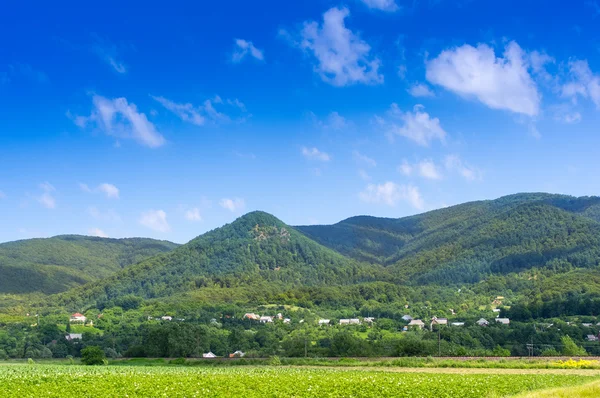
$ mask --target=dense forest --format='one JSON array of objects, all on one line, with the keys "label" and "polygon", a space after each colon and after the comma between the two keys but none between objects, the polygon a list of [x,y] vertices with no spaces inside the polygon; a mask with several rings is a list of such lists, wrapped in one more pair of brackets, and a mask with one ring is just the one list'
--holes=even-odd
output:
[{"label": "dense forest", "polygon": [[[77,355],[83,346],[100,345],[110,356],[197,356],[208,349],[220,355],[242,349],[256,356],[436,355],[551,355],[600,354],[598,337],[600,320],[600,198],[533,193],[513,195],[494,200],[468,203],[400,219],[357,216],[330,226],[289,226],[268,213],[253,212],[182,245],[142,239],[118,240],[71,236],[0,244],[0,268],[6,293],[60,293],[45,297],[9,295],[0,297],[0,356],[12,357]],[[274,317],[278,312],[287,320],[264,323],[243,318],[244,313],[254,311]],[[82,312],[93,322],[71,326],[69,314]],[[407,316],[425,321],[423,330],[408,327]],[[60,338],[70,332],[84,335],[78,342]],[[339,319],[360,319],[360,325],[339,325]],[[433,317],[449,319],[448,325],[429,325]],[[484,328],[475,323],[483,317],[491,323]],[[495,323],[497,317],[510,319],[510,325]],[[329,319],[331,324],[319,326],[318,319]],[[5,267],[17,269],[12,279]]]}]

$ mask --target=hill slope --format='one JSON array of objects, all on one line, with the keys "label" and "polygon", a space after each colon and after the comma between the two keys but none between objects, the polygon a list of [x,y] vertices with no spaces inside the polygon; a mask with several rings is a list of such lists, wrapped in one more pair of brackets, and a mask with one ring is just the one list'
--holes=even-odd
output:
[{"label": "hill slope", "polygon": [[143,238],[121,239],[113,239],[71,235],[65,235],[44,239],[31,239],[0,244],[0,293],[35,293],[39,292],[48,294],[60,292],[79,285],[106,277],[128,266],[160,253],[167,252],[178,246],[174,243]]},{"label": "hill slope", "polygon": [[146,298],[164,297],[208,286],[219,285],[225,287],[256,282],[266,282],[286,286],[341,284],[376,279],[381,266],[363,265],[311,240],[271,215],[256,211],[248,214],[229,224],[200,236],[169,253],[159,255],[136,264],[104,280],[83,286],[60,296],[58,301],[71,307],[87,304],[100,303],[128,294]]},{"label": "hill slope", "polygon": [[492,273],[502,273],[515,272],[534,267],[596,267],[600,258],[600,198],[594,197],[577,198],[566,196],[533,193],[507,196],[496,200],[472,202],[401,219],[392,219],[361,216],[351,218],[330,226],[304,226],[297,229],[324,245],[352,258],[386,265],[397,280],[409,283],[434,283],[475,282]]}]

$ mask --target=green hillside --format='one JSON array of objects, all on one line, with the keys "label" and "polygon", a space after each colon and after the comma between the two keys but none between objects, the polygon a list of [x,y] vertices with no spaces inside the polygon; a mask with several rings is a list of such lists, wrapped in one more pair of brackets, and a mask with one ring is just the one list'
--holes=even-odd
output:
[{"label": "green hillside", "polygon": [[367,217],[354,217],[330,226],[311,226],[296,228],[322,244],[353,258],[383,264],[388,267],[396,280],[411,284],[476,282],[493,273],[503,274],[525,270],[534,267],[563,268],[567,267],[586,268],[598,266],[600,259],[600,226],[599,220],[600,198],[594,197],[577,198],[566,196],[533,193],[507,196],[496,200],[473,202],[399,219]]},{"label": "green hillside", "polygon": [[129,294],[145,298],[167,297],[179,293],[212,286],[231,287],[242,284],[247,286],[265,282],[283,286],[305,286],[354,283],[382,278],[382,267],[361,264],[321,245],[311,240],[271,215],[256,211],[248,214],[227,225],[209,232],[170,252],[153,257],[128,268],[104,280],[84,286],[62,295],[59,300],[67,306],[101,303]]},{"label": "green hillside", "polygon": [[0,294],[44,293],[48,294],[60,292],[79,285],[106,277],[128,266],[160,253],[169,251],[178,246],[174,243],[143,238],[121,239],[112,239],[73,235],[66,235],[43,239],[31,239],[0,244]]}]

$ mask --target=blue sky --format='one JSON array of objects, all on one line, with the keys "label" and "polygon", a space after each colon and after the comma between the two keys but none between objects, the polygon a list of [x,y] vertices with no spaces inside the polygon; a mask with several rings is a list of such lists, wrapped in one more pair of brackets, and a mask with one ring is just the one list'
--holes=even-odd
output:
[{"label": "blue sky", "polygon": [[545,191],[579,196],[600,194],[600,126],[600,1],[547,1],[351,0],[345,2],[318,0],[309,2],[141,2],[63,3],[61,7],[40,2],[5,5],[0,16],[0,197],[0,241],[74,233],[115,237],[146,236],[183,242],[252,210],[268,211],[290,224],[332,223],[357,214],[399,217],[450,205],[525,191]]}]

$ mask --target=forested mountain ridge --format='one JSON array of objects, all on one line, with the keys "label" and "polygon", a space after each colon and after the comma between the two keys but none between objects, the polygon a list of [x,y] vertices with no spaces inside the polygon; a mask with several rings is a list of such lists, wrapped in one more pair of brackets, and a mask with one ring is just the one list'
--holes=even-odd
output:
[{"label": "forested mountain ridge", "polygon": [[155,256],[130,267],[104,280],[88,284],[59,296],[59,302],[68,306],[107,302],[127,294],[147,298],[165,297],[192,290],[215,285],[226,287],[242,284],[250,285],[255,281],[291,286],[304,286],[353,283],[381,279],[382,267],[369,264],[361,264],[319,244],[267,213],[255,211],[239,218],[232,223],[204,234],[168,253]]},{"label": "forested mountain ridge", "polygon": [[0,293],[57,293],[88,282],[104,278],[128,266],[160,253],[170,251],[179,245],[170,242],[144,238],[113,239],[75,235],[62,235],[50,238],[22,240],[0,244]]},{"label": "forested mountain ridge", "polygon": [[350,257],[387,266],[396,280],[412,284],[477,282],[489,274],[516,272],[535,267],[592,267],[597,266],[600,258],[600,197],[576,197],[538,193],[512,195],[489,201],[471,202],[405,218],[395,219],[362,216],[353,217],[331,226],[302,226],[296,228],[313,239]]}]

